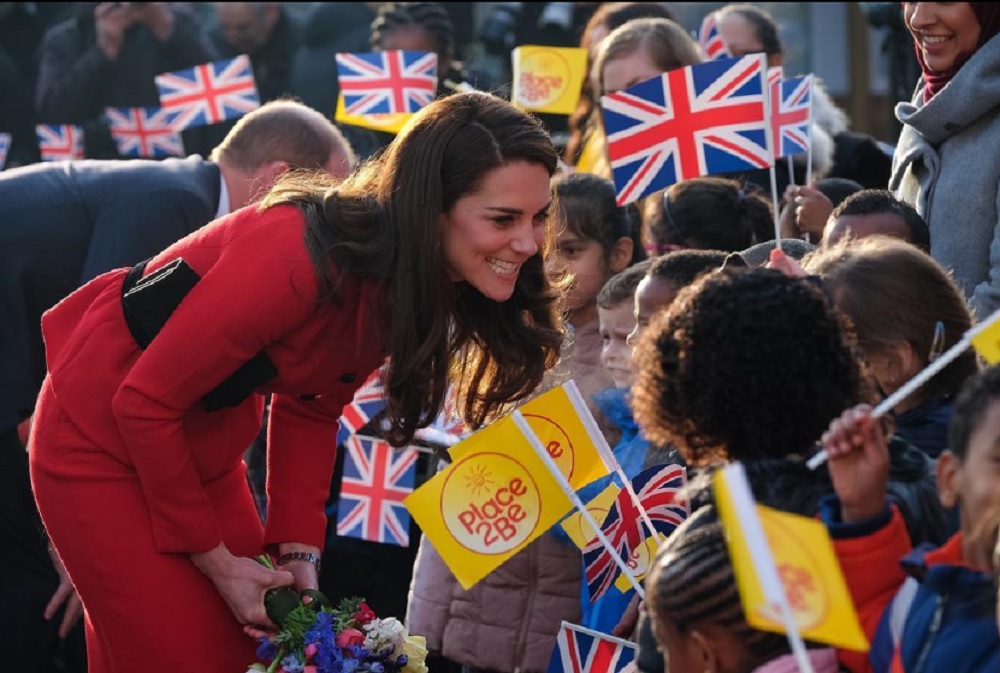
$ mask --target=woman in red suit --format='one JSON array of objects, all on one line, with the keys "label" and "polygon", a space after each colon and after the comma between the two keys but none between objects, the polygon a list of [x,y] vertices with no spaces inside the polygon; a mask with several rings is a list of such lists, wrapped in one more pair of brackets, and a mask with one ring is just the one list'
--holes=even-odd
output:
[{"label": "woman in red suit", "polygon": [[[49,535],[84,603],[91,672],[242,673],[254,658],[254,632],[272,627],[263,608],[263,593],[275,587],[315,588],[326,523],[323,509],[334,461],[338,417],[358,385],[388,357],[387,412],[390,439],[400,445],[438,414],[449,382],[456,386],[467,421],[477,427],[532,391],[555,361],[562,336],[554,290],[543,272],[550,190],[557,155],[541,124],[497,98],[477,92],[444,98],[424,108],[383,154],[335,185],[315,175],[286,177],[262,203],[214,222],[159,254],[144,267],[107,273],[83,287],[46,314],[43,323],[49,368],[30,441],[31,474],[37,502]],[[262,528],[247,483],[241,454],[259,429],[263,393],[272,393],[268,443],[268,514]],[[164,295],[187,268],[195,280],[164,323],[151,329],[136,298]],[[280,570],[268,570],[249,558],[265,549],[278,559]]]}]

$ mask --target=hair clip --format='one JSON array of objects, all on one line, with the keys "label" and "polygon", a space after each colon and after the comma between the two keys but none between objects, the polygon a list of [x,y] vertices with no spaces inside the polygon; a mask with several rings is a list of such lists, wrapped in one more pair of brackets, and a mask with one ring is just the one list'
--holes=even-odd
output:
[{"label": "hair clip", "polygon": [[945,327],[943,322],[939,320],[936,323],[931,346],[928,358],[928,362],[933,362],[943,354],[945,343]]}]

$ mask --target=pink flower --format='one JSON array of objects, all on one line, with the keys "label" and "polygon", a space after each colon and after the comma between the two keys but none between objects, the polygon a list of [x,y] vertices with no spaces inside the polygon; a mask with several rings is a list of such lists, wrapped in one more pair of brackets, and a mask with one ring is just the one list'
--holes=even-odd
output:
[{"label": "pink flower", "polygon": [[317,669],[316,666],[312,665],[306,665],[303,670],[303,673],[317,673]]},{"label": "pink flower", "polygon": [[362,602],[359,606],[359,611],[354,616],[354,620],[357,621],[360,625],[364,626],[368,624],[377,617],[376,615],[366,603]]},{"label": "pink flower", "polygon": [[314,658],[318,650],[317,644],[311,643],[306,646],[304,650],[305,656],[309,659]]},{"label": "pink flower", "polygon": [[343,648],[363,644],[365,639],[364,634],[357,630],[348,628],[344,630],[336,636],[336,646]]}]

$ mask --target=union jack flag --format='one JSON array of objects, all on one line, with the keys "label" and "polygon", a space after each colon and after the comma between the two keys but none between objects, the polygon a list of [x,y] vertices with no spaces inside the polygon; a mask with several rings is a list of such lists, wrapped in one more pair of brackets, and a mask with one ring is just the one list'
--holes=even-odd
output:
[{"label": "union jack flag", "polygon": [[[677,493],[685,485],[686,475],[684,467],[674,465],[659,465],[643,471],[632,480],[632,485],[640,504],[658,533],[667,536],[688,516],[686,504],[678,500]],[[627,562],[632,552],[642,544],[649,533],[638,509],[627,489],[623,489],[618,495],[602,525],[602,530],[623,561]],[[601,596],[614,582],[620,571],[612,556],[599,539],[595,537],[583,550],[585,575],[592,601]]]},{"label": "union jack flag", "polygon": [[635,644],[577,626],[564,621],[559,632],[547,673],[628,673],[635,670],[635,660],[637,649]]},{"label": "union jack flag", "polygon": [[771,85],[771,115],[772,145],[776,157],[781,157],[808,153],[811,137],[811,119],[812,77],[807,76],[780,81],[775,85]]},{"label": "union jack flag", "polygon": [[159,92],[161,108],[173,115],[172,125],[175,131],[197,126],[213,124],[230,119],[238,118],[260,106],[260,99],[256,87],[250,59],[244,54],[231,59],[215,61],[190,68],[156,76],[155,81]]},{"label": "union jack flag", "polygon": [[167,112],[159,108],[107,108],[104,113],[110,127],[111,134],[117,145],[119,153],[125,156],[158,158],[168,156],[180,156],[184,153],[181,137],[173,129]]},{"label": "union jack flag", "polygon": [[378,53],[336,53],[339,86],[344,98],[346,113],[356,115],[414,113],[434,100],[437,86],[437,55],[429,52],[392,50]]},{"label": "union jack flag", "polygon": [[80,160],[84,157],[83,143],[84,139],[83,131],[80,127],[71,125],[49,125],[41,124],[36,126],[36,133],[39,143],[39,147],[42,161]]},{"label": "union jack flag", "polygon": [[627,89],[604,96],[601,101],[618,204],[624,205],[680,181],[705,175],[768,168],[773,161],[769,140],[764,54],[755,54],[738,58],[703,63],[665,73]]},{"label": "union jack flag", "polygon": [[705,16],[701,24],[698,34],[698,41],[707,59],[711,61],[725,59],[731,57],[728,47],[720,32],[716,18],[715,13],[712,12]]},{"label": "union jack flag", "polygon": [[338,444],[343,444],[350,436],[358,433],[385,409],[385,391],[382,381],[382,368],[374,371],[360,388],[356,391],[352,402],[344,407],[339,423]]},{"label": "union jack flag", "polygon": [[9,133],[0,133],[0,170],[3,170],[6,164],[7,156],[8,155],[12,140],[12,135]]},{"label": "union jack flag", "polygon": [[354,435],[345,442],[346,452],[339,499],[337,535],[405,547],[409,547],[409,514],[402,502],[414,489],[416,470],[417,451],[412,449],[396,450],[384,440]]}]

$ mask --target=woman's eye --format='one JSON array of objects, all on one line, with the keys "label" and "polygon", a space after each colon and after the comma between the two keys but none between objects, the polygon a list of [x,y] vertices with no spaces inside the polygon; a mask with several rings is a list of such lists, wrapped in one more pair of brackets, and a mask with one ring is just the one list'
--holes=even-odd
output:
[{"label": "woman's eye", "polygon": [[495,223],[505,226],[511,224],[514,220],[513,216],[507,215],[499,216],[492,218]]}]

